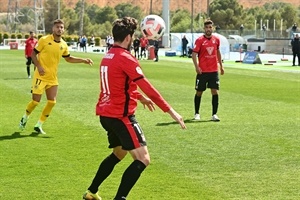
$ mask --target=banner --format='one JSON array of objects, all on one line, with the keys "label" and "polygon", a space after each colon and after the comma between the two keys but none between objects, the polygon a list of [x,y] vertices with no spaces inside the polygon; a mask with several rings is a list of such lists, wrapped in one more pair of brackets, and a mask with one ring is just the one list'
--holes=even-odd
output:
[{"label": "banner", "polygon": [[262,64],[262,63],[259,56],[258,52],[254,51],[249,52],[248,50],[245,54],[243,61],[243,63],[250,64]]}]

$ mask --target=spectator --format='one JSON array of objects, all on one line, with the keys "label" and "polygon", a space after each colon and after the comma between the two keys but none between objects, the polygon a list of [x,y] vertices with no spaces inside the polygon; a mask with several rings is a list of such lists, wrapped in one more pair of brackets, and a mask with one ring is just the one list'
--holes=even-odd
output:
[{"label": "spectator", "polygon": [[263,33],[263,38],[265,38],[266,34],[265,35],[267,28],[265,24],[264,23],[262,27]]},{"label": "spectator", "polygon": [[154,40],[153,46],[154,46],[155,59],[153,60],[156,62],[158,62],[158,55],[159,45],[159,41],[158,40]]},{"label": "spectator", "polygon": [[139,52],[140,41],[137,35],[136,34],[134,41],[133,40],[134,54],[135,58],[140,59]]},{"label": "spectator", "polygon": [[86,36],[84,35],[83,35],[80,41],[80,46],[84,52],[87,52],[86,48],[87,40]]},{"label": "spectator", "polygon": [[182,39],[182,55],[179,57],[183,57],[187,55],[187,49],[188,39],[187,41],[185,34]]},{"label": "spectator", "polygon": [[297,30],[297,25],[298,24],[294,23],[291,30],[292,30],[292,31],[294,34]]},{"label": "spectator", "polygon": [[296,55],[298,58],[298,66],[300,66],[300,47],[299,34],[295,34],[295,36],[293,40],[291,41],[293,56],[293,66],[297,66],[295,65]]},{"label": "spectator", "polygon": [[243,34],[244,26],[245,25],[241,24],[240,29],[240,36],[244,35]]},{"label": "spectator", "polygon": [[218,24],[216,27],[216,31],[218,34],[221,28]]},{"label": "spectator", "polygon": [[90,45],[88,45],[94,47],[95,45],[95,38],[93,34],[90,39]]}]

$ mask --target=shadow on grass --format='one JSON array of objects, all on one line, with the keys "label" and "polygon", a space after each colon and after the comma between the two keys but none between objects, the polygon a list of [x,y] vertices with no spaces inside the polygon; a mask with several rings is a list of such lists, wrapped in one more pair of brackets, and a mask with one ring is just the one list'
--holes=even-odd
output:
[{"label": "shadow on grass", "polygon": [[[186,123],[201,123],[210,122],[214,122],[211,120],[200,120],[202,121],[198,120],[191,119],[187,119],[183,121]],[[178,122],[174,121],[171,122],[159,123],[156,124],[156,126],[166,126],[176,124],[178,124]]]},{"label": "shadow on grass", "polygon": [[[15,132],[11,135],[0,136],[0,141],[5,140],[9,140],[22,138],[33,137],[37,137],[37,136],[42,135],[36,132],[33,132],[29,135],[21,135],[20,132]],[[52,137],[46,136],[41,136],[43,137],[39,137],[40,138],[47,139]]]}]

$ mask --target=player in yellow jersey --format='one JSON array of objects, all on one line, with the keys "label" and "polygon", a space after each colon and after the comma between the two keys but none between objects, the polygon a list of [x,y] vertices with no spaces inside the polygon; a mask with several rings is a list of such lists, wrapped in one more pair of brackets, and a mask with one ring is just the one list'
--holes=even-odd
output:
[{"label": "player in yellow jersey", "polygon": [[50,114],[52,109],[56,103],[56,99],[58,88],[58,82],[57,75],[58,65],[62,56],[67,62],[74,63],[83,63],[91,65],[94,64],[92,60],[88,58],[87,59],[70,56],[67,43],[61,38],[64,32],[64,22],[59,19],[54,21],[51,35],[45,36],[39,39],[38,43],[34,49],[31,56],[34,63],[36,67],[34,74],[32,85],[32,100],[27,104],[26,111],[21,120],[19,126],[22,131],[25,127],[29,116],[39,103],[42,95],[45,91],[47,99],[47,102],[37,123],[34,127],[34,130],[39,133],[46,134],[42,129],[42,125]]}]

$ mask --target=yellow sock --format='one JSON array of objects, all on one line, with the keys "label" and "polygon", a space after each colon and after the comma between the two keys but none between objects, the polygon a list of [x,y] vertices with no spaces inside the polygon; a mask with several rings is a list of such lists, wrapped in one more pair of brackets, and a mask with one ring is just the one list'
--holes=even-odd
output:
[{"label": "yellow sock", "polygon": [[48,100],[47,103],[44,108],[40,117],[39,121],[43,123],[45,121],[46,121],[47,118],[50,114],[52,110],[52,109],[56,103],[55,99],[54,101],[52,100]]},{"label": "yellow sock", "polygon": [[26,110],[26,115],[29,116],[39,103],[39,102],[32,100],[28,103]]}]

